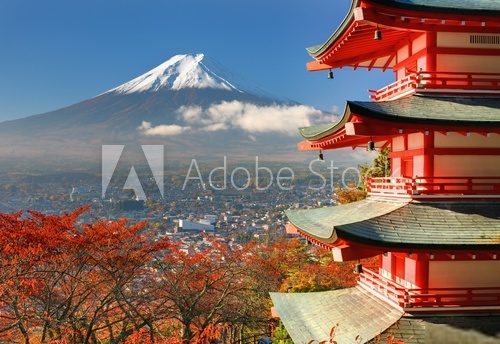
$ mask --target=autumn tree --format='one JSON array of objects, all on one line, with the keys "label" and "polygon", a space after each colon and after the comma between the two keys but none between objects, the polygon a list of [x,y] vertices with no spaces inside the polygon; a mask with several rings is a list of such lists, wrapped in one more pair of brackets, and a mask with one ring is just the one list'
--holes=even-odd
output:
[{"label": "autumn tree", "polygon": [[170,244],[167,240],[153,240],[154,236],[149,231],[145,230],[146,222],[130,225],[126,219],[115,221],[99,221],[95,223],[84,225],[81,232],[82,240],[82,253],[88,261],[88,265],[92,272],[91,279],[92,291],[96,293],[92,299],[93,303],[89,305],[90,309],[85,309],[85,316],[79,317],[83,327],[84,342],[88,342],[93,333],[99,333],[104,332],[110,343],[119,343],[136,331],[146,328],[152,341],[155,334],[155,322],[163,317],[162,306],[158,302],[156,294],[157,290],[148,282],[157,278],[152,266],[152,261],[160,258],[164,251],[168,249]]},{"label": "autumn tree", "polygon": [[245,318],[244,312],[246,296],[250,291],[243,250],[239,249],[231,249],[228,245],[220,243],[215,240],[206,239],[206,248],[191,252],[181,249],[179,244],[172,245],[167,253],[162,259],[155,262],[154,266],[158,273],[158,298],[161,303],[168,306],[172,316],[182,324],[182,339],[184,343],[197,342],[202,342],[202,338],[207,339],[220,331],[228,324],[237,324]]},{"label": "autumn tree", "polygon": [[365,199],[367,195],[367,190],[366,179],[372,177],[385,177],[389,175],[391,170],[391,166],[389,156],[390,148],[382,149],[370,165],[366,164],[358,166],[360,174],[359,172],[360,182],[358,186],[353,183],[349,183],[345,188],[338,185],[335,187],[335,191],[333,197],[340,204],[347,204]]},{"label": "autumn tree", "polygon": [[20,213],[0,215],[0,320],[0,336],[9,340],[20,338],[26,343],[36,341],[70,340],[77,343],[98,342],[98,338],[107,338],[112,343],[121,341],[136,330],[146,327],[152,332],[156,314],[152,315],[151,307],[155,305],[153,295],[140,287],[142,282],[150,277],[150,263],[154,255],[162,251],[168,244],[164,242],[153,242],[144,230],[144,222],[130,227],[126,220],[112,221],[100,221],[77,228],[75,221],[85,209],[80,209],[72,213],[59,216],[48,216],[33,212],[25,219]]},{"label": "autumn tree", "polygon": [[58,262],[70,260],[68,250],[77,234],[74,225],[77,218],[86,209],[79,209],[72,213],[59,216],[48,216],[35,212],[30,212],[30,217],[22,218],[22,213],[8,214],[0,214],[0,338],[8,338],[20,337],[24,343],[29,343],[34,328],[46,330],[47,322],[51,315],[51,307],[56,299],[49,294],[58,289],[56,285],[65,274],[62,270],[67,270],[67,264],[59,265]]},{"label": "autumn tree", "polygon": [[101,220],[80,224],[76,221],[86,209],[82,208],[71,213],[59,215],[44,215],[36,212],[8,214],[0,214],[0,341],[30,343],[156,343],[203,344],[219,339],[229,343],[246,332],[259,333],[266,332],[270,313],[269,291],[291,291],[322,290],[352,285],[352,280],[346,277],[352,267],[348,264],[334,264],[328,251],[305,245],[297,240],[281,241],[268,245],[252,243],[243,246],[230,245],[208,237],[196,246],[187,247],[167,239],[158,239],[145,222],[133,224],[126,220]]}]

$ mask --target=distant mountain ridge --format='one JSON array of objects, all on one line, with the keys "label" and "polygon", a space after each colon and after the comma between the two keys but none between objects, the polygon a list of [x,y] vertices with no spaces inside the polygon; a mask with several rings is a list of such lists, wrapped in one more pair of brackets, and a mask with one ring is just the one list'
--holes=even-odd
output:
[{"label": "distant mountain ridge", "polygon": [[16,120],[0,123],[0,157],[24,158],[58,163],[71,159],[78,161],[100,161],[101,144],[163,144],[170,159],[184,159],[192,157],[211,158],[225,155],[246,158],[256,155],[266,156],[270,159],[297,159],[296,146],[298,139],[297,128],[326,118],[330,115],[316,109],[290,101],[277,98],[232,80],[219,71],[215,72],[210,68],[211,61],[203,54],[175,55],[151,70],[125,83],[87,100],[53,111]]}]

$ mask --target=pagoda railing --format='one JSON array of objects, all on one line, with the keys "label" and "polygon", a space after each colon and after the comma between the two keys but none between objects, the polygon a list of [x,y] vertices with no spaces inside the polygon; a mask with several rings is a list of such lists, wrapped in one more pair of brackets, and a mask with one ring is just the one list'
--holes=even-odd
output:
[{"label": "pagoda railing", "polygon": [[443,310],[447,310],[467,307],[472,309],[480,307],[500,307],[500,287],[462,288],[428,288],[424,289],[406,288],[364,267],[362,272],[359,276],[359,285],[365,289],[405,309],[412,309],[415,311],[424,311],[430,308],[434,309],[439,308]]},{"label": "pagoda railing", "polygon": [[394,177],[372,177],[367,179],[367,191],[369,195],[376,196],[403,196],[415,198],[429,196],[466,196],[470,197],[479,196],[486,196],[490,197],[496,195],[500,196],[500,177],[418,177],[414,178]]},{"label": "pagoda railing", "polygon": [[370,98],[375,101],[393,100],[417,92],[421,93],[432,92],[458,93],[463,92],[468,93],[472,92],[479,93],[496,93],[500,92],[500,73],[471,73],[449,72],[431,72],[421,71],[419,72],[413,72],[401,79],[393,83],[378,90],[369,90]]},{"label": "pagoda railing", "polygon": [[378,274],[364,267],[363,266],[362,271],[359,275],[359,279],[358,284],[368,290],[374,292],[379,296],[383,297],[399,306],[403,307],[406,301],[406,297],[405,288],[389,279],[385,278]]},{"label": "pagoda railing", "polygon": [[414,93],[418,83],[417,73],[413,73],[405,77],[378,90],[369,90],[370,98],[375,101],[379,101],[395,99],[404,95]]}]

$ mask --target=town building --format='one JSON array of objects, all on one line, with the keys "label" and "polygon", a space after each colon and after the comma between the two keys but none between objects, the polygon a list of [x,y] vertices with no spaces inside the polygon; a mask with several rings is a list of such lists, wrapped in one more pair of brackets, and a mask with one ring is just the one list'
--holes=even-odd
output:
[{"label": "town building", "polygon": [[203,219],[198,221],[192,221],[181,219],[179,220],[178,231],[181,232],[192,232],[190,231],[199,232],[214,232],[215,230],[215,226],[208,220]]}]

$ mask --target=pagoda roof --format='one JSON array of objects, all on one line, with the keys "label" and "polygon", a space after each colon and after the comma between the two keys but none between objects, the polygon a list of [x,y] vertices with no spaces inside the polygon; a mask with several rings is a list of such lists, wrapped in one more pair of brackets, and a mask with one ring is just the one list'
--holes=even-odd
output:
[{"label": "pagoda roof", "polygon": [[350,288],[323,292],[303,293],[270,293],[275,309],[294,343],[308,343],[313,340],[330,340],[330,330],[337,325],[334,339],[340,343],[359,343],[356,339],[357,335],[361,337],[361,344],[374,338],[399,320],[403,314],[402,311],[371,295],[359,287]]},{"label": "pagoda roof", "polygon": [[480,343],[493,343],[498,342],[500,331],[498,324],[500,323],[500,316],[496,315],[479,315],[461,316],[462,315],[444,316],[429,316],[421,317],[412,315],[404,316],[390,327],[377,338],[368,342],[372,344],[389,342],[389,336],[404,341],[405,344],[418,344],[432,342],[436,343],[455,342]]},{"label": "pagoda roof", "polygon": [[322,242],[332,244],[342,241],[354,242],[382,247],[419,248],[450,248],[457,249],[477,247],[487,248],[500,245],[500,202],[421,202],[411,201],[407,202],[382,200],[375,198],[369,198],[364,200],[344,205],[314,209],[288,210],[286,214],[291,224],[300,231]]},{"label": "pagoda roof", "polygon": [[[394,66],[396,46],[403,40],[407,40],[415,33],[419,34],[425,31],[498,32],[499,28],[500,0],[466,0],[462,1],[448,0],[352,0],[350,10],[339,26],[324,43],[306,48],[308,52],[315,60],[308,64],[308,70],[321,70],[346,66],[376,68],[386,69]],[[373,28],[381,28],[384,32],[384,39],[377,41],[373,40]],[[467,18],[467,26],[462,23]]]},{"label": "pagoda roof", "polygon": [[354,114],[377,119],[388,120],[392,122],[400,122],[445,125],[500,127],[500,97],[462,97],[413,95],[408,97],[387,101],[378,102],[366,101],[348,101],[342,117],[338,122],[322,124],[299,128],[300,134],[309,141],[317,141],[341,130]]},{"label": "pagoda roof", "polygon": [[274,306],[273,308],[282,321],[290,336],[295,343],[307,343],[314,339],[318,341],[330,339],[330,329],[337,325],[334,338],[339,343],[359,343],[354,339],[358,336],[362,338],[361,343],[388,343],[390,337],[399,340],[403,340],[405,344],[417,344],[429,342],[455,342],[464,341],[478,343],[493,343],[500,333],[498,325],[500,319],[500,315],[465,315],[433,316],[429,315],[421,316],[410,314],[403,315],[402,311],[375,297],[359,287],[320,292],[300,293],[270,293]]},{"label": "pagoda roof", "polygon": [[309,47],[305,48],[312,57],[316,57],[320,55],[326,51],[328,47],[332,44],[338,39],[339,39],[343,32],[347,29],[354,19],[354,14],[353,10],[358,4],[360,0],[352,0],[350,9],[347,15],[332,35],[323,43]]}]

